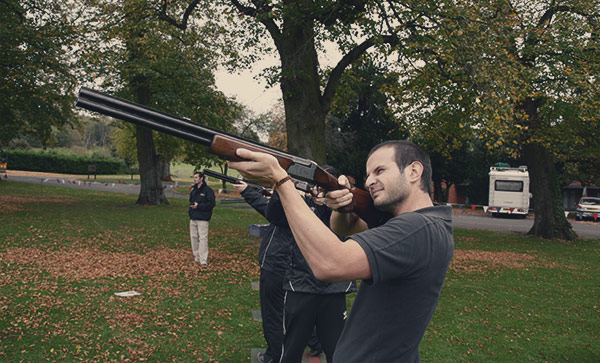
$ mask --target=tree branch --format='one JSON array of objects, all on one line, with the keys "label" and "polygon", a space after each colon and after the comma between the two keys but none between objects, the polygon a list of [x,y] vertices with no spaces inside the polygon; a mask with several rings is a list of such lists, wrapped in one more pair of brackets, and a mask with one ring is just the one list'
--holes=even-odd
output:
[{"label": "tree branch", "polygon": [[[371,37],[355,47],[342,57],[342,58],[333,69],[330,75],[321,99],[321,104],[324,110],[328,112],[333,98],[335,94],[337,87],[339,84],[343,73],[348,66],[355,61],[371,47],[376,44],[376,37]],[[384,43],[392,45],[396,45],[399,43],[399,39],[394,35],[387,35],[382,37],[383,44]]]},{"label": "tree branch", "polygon": [[187,30],[187,25],[188,19],[200,0],[194,0],[190,3],[186,9],[182,18],[181,22],[179,22],[175,19],[167,15],[167,9],[169,0],[162,0],[161,7],[159,14],[159,19],[163,20],[176,27],[182,30]]},{"label": "tree branch", "polygon": [[253,18],[257,21],[264,25],[267,30],[270,34],[276,44],[280,41],[281,34],[280,30],[275,22],[270,17],[266,16],[261,17],[260,15],[264,15],[269,13],[273,10],[272,6],[268,4],[268,2],[260,0],[253,0],[254,7],[245,6],[237,0],[231,0],[232,5],[242,14]]},{"label": "tree branch", "polygon": [[361,14],[365,11],[365,5],[366,1],[360,0],[339,0],[320,11],[320,14],[315,16],[315,21],[319,22],[326,26],[333,26],[338,19],[345,24],[350,24]]}]

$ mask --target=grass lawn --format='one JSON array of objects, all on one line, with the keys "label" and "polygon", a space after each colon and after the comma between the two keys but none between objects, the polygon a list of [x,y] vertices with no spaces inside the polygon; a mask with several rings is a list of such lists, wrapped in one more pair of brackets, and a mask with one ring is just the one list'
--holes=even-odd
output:
[{"label": "grass lawn", "polygon": [[[218,205],[210,225],[210,267],[204,271],[193,263],[188,238],[187,200],[170,199],[171,206],[155,207],[135,206],[137,196],[0,181],[0,361],[161,361],[249,362],[250,349],[265,346],[260,323],[253,321],[251,310],[259,308],[258,292],[252,290],[250,282],[258,280],[257,256],[260,239],[248,236],[248,224],[266,222],[257,212]],[[546,241],[510,234],[458,229],[455,233],[456,252],[438,307],[421,346],[422,361],[533,362],[591,362],[600,360],[600,266],[600,240]],[[141,296],[119,298],[114,292],[137,290]]]}]

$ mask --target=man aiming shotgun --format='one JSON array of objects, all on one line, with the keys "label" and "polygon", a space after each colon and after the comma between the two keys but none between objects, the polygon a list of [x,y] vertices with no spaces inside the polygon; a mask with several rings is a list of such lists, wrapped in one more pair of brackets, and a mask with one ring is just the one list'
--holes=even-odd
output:
[{"label": "man aiming shotgun", "polygon": [[[420,361],[418,347],[427,326],[435,310],[454,248],[450,206],[433,206],[430,196],[431,165],[429,156],[418,146],[408,141],[393,141],[380,144],[373,148],[366,162],[367,178],[365,184],[369,192],[351,186],[346,177],[335,178],[313,162],[160,112],[83,87],[76,105],[208,146],[209,151],[230,161],[229,165],[240,172],[246,179],[264,185],[273,185],[279,196],[293,235],[316,277],[324,281],[363,280],[333,357],[333,363],[396,362],[416,362]],[[316,185],[327,191],[326,204],[337,212],[332,213],[331,230],[316,217],[296,191],[292,178]],[[343,243],[334,232],[350,237]]]},{"label": "man aiming shotgun", "polygon": [[[296,242],[317,278],[324,281],[363,280],[334,353],[333,363],[392,362],[420,362],[419,344],[436,307],[445,277],[454,249],[450,206],[434,207],[430,197],[431,167],[429,156],[415,144],[404,140],[385,142],[374,147],[368,157],[366,164],[367,178],[365,184],[377,209],[392,217],[384,224],[370,228],[361,217],[354,213],[332,213],[331,230],[314,215],[298,194],[290,181],[290,176],[271,155],[239,148],[237,154],[243,161],[229,162],[230,167],[236,169],[249,180],[272,185],[279,196]],[[354,198],[346,178],[341,176],[338,182],[347,188],[329,191],[324,203],[338,211],[351,204]],[[342,243],[334,232],[350,237]]]}]

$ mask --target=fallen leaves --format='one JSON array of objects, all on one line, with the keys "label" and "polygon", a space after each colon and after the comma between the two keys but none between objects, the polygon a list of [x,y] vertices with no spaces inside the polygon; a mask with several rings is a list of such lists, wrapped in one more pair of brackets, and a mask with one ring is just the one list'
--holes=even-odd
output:
[{"label": "fallen leaves", "polygon": [[535,257],[529,254],[510,252],[485,251],[479,250],[455,250],[455,254],[450,267],[453,270],[459,272],[484,272],[492,269],[496,269],[504,267],[511,268],[524,268],[527,262],[535,260]]},{"label": "fallen leaves", "polygon": [[146,276],[164,276],[182,272],[196,275],[200,271],[210,272],[214,271],[238,273],[244,271],[248,273],[258,273],[258,265],[243,255],[222,251],[218,248],[210,248],[209,265],[208,270],[200,270],[200,266],[194,263],[190,250],[185,250],[165,248],[150,250],[145,255],[132,252],[113,252],[90,247],[83,248],[49,251],[37,248],[9,248],[4,252],[0,254],[0,259],[6,263],[24,265],[34,265],[56,277],[60,277],[69,280],[76,280],[100,278],[132,278]]},{"label": "fallen leaves", "polygon": [[46,197],[30,197],[14,195],[0,195],[0,214],[9,214],[13,212],[25,210],[24,209],[23,205],[31,203],[67,203],[72,202],[76,200],[75,198],[50,196]]}]

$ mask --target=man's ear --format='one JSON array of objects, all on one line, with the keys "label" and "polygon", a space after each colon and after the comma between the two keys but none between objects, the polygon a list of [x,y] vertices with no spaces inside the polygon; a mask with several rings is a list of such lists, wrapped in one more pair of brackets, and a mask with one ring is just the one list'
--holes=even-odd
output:
[{"label": "man's ear", "polygon": [[407,168],[407,176],[410,182],[419,182],[423,173],[424,169],[423,165],[422,163],[418,161],[413,161]]}]

